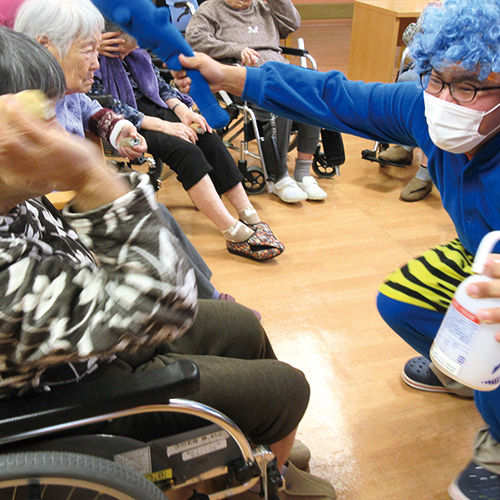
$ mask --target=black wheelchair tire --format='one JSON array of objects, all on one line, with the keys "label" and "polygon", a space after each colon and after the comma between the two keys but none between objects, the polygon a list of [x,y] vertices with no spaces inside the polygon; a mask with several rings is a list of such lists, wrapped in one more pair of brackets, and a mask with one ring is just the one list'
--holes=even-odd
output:
[{"label": "black wheelchair tire", "polygon": [[[163,500],[167,498],[163,492],[152,483],[139,474],[116,463],[99,457],[69,452],[38,451],[34,452],[13,453],[0,456],[0,499],[9,498],[13,500],[24,498],[30,498],[53,499],[55,490],[60,496],[67,488],[68,494],[59,498],[69,498],[77,500],[90,498],[89,493],[103,494],[106,499],[125,500]],[[43,494],[33,496],[33,488],[43,491]],[[13,493],[7,497],[11,489]]]},{"label": "black wheelchair tire", "polygon": [[247,169],[243,183],[244,188],[247,194],[252,195],[261,194],[266,188],[266,181],[263,168],[258,166],[252,166]]}]

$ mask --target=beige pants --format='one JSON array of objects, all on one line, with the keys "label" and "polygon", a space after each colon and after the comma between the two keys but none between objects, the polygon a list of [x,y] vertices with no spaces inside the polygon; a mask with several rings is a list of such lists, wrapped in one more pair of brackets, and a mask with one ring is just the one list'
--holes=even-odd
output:
[{"label": "beige pants", "polygon": [[476,434],[474,438],[472,458],[474,462],[488,470],[497,474],[500,475],[500,444],[491,435],[489,431],[489,426],[483,426]]}]

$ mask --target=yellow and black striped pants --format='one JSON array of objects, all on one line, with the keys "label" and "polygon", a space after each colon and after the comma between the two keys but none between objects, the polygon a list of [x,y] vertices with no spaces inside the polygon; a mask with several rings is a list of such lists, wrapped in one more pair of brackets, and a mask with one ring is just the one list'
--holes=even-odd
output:
[{"label": "yellow and black striped pants", "polygon": [[457,287],[463,280],[472,274],[471,268],[473,257],[463,246],[457,238],[446,244],[437,246],[427,251],[417,258],[412,260],[400,269],[391,273],[379,289],[382,294],[392,299],[409,304],[443,313],[447,310]]}]

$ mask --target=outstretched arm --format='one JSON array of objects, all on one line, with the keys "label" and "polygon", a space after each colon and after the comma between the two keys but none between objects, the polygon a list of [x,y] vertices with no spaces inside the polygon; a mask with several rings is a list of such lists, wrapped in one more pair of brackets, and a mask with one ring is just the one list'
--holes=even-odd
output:
[{"label": "outstretched arm", "polygon": [[23,201],[46,194],[54,190],[62,191],[71,190],[76,191],[75,206],[82,211],[90,210],[111,202],[130,191],[122,180],[111,176],[101,165],[100,152],[85,141],[72,136],[58,127],[52,127],[41,120],[34,120],[19,103],[15,96],[1,96],[0,101],[0,172],[0,196],[1,202],[0,211],[5,212]]},{"label": "outstretched arm", "polygon": [[[207,55],[200,53],[195,53],[195,57],[187,57],[182,54],[179,58],[180,63],[187,69],[197,69],[205,78],[213,92],[224,90],[236,95],[241,96],[244,88],[246,76],[246,68],[239,66],[232,66],[219,63]],[[174,79],[176,84],[182,92],[188,92],[191,87],[191,78],[187,71],[184,69],[179,71],[173,71]]]}]

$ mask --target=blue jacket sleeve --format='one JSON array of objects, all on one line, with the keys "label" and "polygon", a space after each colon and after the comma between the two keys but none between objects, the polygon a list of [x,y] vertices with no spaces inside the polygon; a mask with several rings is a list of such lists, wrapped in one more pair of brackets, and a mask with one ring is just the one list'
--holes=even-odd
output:
[{"label": "blue jacket sleeve", "polygon": [[396,83],[391,84],[356,82],[350,81],[340,72],[332,71],[324,73],[276,62],[269,62],[258,68],[247,68],[247,75],[243,94],[243,98],[281,116],[316,126],[384,142],[416,146],[429,140],[424,114],[422,92],[415,82]]}]

